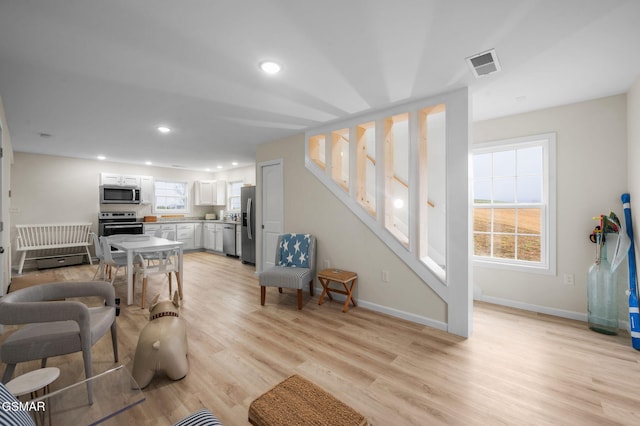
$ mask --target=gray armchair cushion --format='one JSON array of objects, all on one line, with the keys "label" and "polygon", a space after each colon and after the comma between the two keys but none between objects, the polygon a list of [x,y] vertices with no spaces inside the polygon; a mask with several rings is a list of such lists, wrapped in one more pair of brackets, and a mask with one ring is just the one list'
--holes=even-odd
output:
[{"label": "gray armchair cushion", "polygon": [[261,273],[259,276],[259,283],[261,286],[272,287],[276,287],[298,289],[302,289],[304,285],[313,280],[313,274],[310,268],[298,268],[278,266],[274,266]]}]

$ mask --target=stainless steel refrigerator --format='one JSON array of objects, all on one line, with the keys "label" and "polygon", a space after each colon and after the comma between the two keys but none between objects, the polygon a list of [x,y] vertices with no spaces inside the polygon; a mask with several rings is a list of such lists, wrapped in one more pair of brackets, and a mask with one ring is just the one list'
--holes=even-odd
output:
[{"label": "stainless steel refrigerator", "polygon": [[255,196],[256,186],[241,187],[241,215],[242,219],[241,234],[241,257],[242,263],[248,263],[255,264],[255,256],[256,250],[255,243],[256,239],[255,218]]}]

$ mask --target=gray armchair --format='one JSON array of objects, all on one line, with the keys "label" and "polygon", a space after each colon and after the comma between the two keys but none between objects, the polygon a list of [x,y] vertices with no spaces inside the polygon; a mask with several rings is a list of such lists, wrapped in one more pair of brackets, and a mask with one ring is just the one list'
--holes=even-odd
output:
[{"label": "gray armchair", "polygon": [[[0,360],[7,364],[2,380],[3,384],[12,378],[17,363],[40,359],[42,367],[46,366],[47,358],[82,351],[86,378],[92,377],[92,365],[91,348],[107,331],[111,330],[114,360],[118,362],[115,291],[111,283],[100,281],[87,282],[61,282],[36,285],[9,293],[0,299],[0,324],[9,325],[25,324],[6,338],[0,349]],[[89,307],[80,301],[68,301],[60,299],[97,296],[104,299],[106,306]],[[87,388],[90,404],[92,401],[91,387],[88,383]]]},{"label": "gray armchair", "polygon": [[264,271],[259,274],[259,282],[261,290],[261,305],[265,305],[266,291],[266,287],[278,287],[279,292],[282,293],[282,288],[288,288],[297,289],[297,306],[299,310],[302,309],[302,288],[308,283],[310,287],[310,295],[314,296],[314,289],[313,282],[316,272],[316,241],[315,237],[309,234],[283,234],[278,237],[275,261],[275,266]]}]

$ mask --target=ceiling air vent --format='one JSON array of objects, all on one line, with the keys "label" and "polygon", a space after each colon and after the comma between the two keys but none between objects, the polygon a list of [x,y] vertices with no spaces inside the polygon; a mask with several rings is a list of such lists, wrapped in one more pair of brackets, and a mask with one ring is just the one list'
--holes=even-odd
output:
[{"label": "ceiling air vent", "polygon": [[492,49],[467,58],[466,59],[472,71],[476,78],[490,74],[501,70],[501,68],[496,54],[494,49]]}]

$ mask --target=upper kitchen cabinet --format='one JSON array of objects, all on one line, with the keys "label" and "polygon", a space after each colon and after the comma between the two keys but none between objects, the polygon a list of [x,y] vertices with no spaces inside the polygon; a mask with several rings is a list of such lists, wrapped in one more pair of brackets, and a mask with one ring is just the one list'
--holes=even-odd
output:
[{"label": "upper kitchen cabinet", "polygon": [[154,178],[151,176],[140,176],[140,200],[141,204],[145,204],[148,205],[153,203],[154,191]]},{"label": "upper kitchen cabinet", "polygon": [[215,183],[217,183],[217,189],[216,193],[217,205],[226,205],[227,203],[226,191],[227,187],[227,182],[224,180],[219,180]]},{"label": "upper kitchen cabinet", "polygon": [[222,180],[203,180],[194,182],[195,205],[203,206],[214,205],[226,205],[226,181]]},{"label": "upper kitchen cabinet", "polygon": [[131,186],[140,187],[141,183],[141,177],[132,175],[123,175],[111,173],[101,173],[100,180],[100,185],[126,186]]}]

